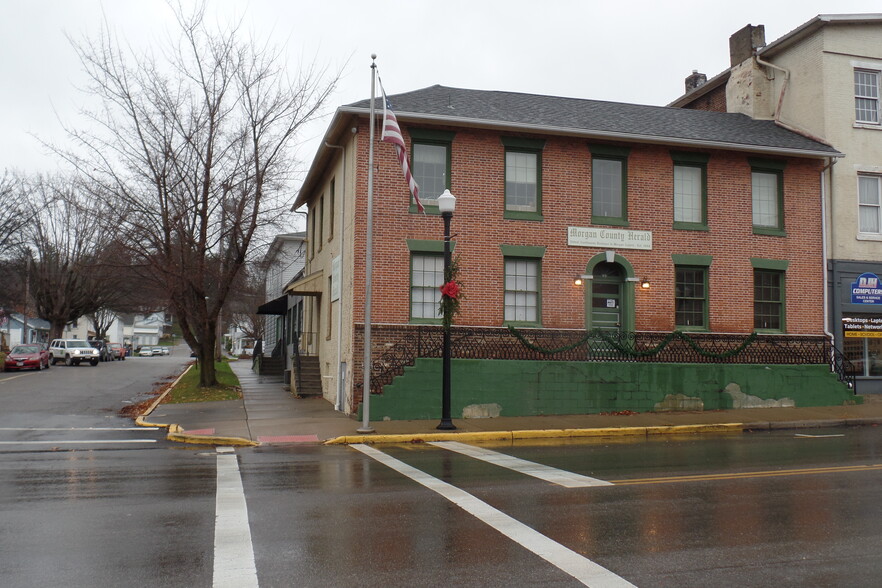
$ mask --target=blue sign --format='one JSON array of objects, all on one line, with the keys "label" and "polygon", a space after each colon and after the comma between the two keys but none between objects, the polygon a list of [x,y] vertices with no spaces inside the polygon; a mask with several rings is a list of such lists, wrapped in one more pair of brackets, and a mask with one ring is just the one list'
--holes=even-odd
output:
[{"label": "blue sign", "polygon": [[879,277],[873,273],[863,273],[851,285],[851,302],[854,304],[882,304],[882,288]]}]

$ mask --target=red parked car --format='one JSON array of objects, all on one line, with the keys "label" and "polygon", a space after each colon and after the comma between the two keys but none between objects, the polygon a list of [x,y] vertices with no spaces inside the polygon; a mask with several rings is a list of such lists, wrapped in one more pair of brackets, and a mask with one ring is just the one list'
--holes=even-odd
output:
[{"label": "red parked car", "polygon": [[38,343],[15,345],[6,358],[4,367],[6,371],[28,369],[42,370],[50,368],[50,356],[47,348],[44,344]]}]

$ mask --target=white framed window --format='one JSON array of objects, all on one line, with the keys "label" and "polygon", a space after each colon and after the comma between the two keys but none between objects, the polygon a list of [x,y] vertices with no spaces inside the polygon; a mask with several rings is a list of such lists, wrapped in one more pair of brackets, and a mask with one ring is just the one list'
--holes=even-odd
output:
[{"label": "white framed window", "polygon": [[862,175],[858,175],[858,182],[859,210],[859,231],[863,233],[882,234],[882,180],[881,176]]},{"label": "white framed window", "polygon": [[533,152],[507,150],[505,154],[505,190],[506,210],[526,212],[538,212],[538,185],[539,153]]},{"label": "white framed window", "polygon": [[539,260],[531,259],[505,258],[505,264],[504,321],[509,322],[520,322],[535,323],[539,322],[540,280],[539,276],[540,266]]},{"label": "white framed window", "polygon": [[754,171],[752,175],[753,215],[753,222],[754,226],[763,227],[779,227],[778,212],[778,177],[775,173],[758,172]]},{"label": "white framed window", "polygon": [[674,165],[674,222],[702,224],[704,222],[702,189],[702,168],[693,166]]},{"label": "white framed window", "polygon": [[439,307],[440,299],[440,288],[443,283],[444,273],[443,269],[444,260],[443,255],[413,253],[411,259],[411,319],[440,319]]},{"label": "white framed window", "polygon": [[855,117],[856,122],[866,124],[880,124],[880,71],[876,70],[859,69],[855,68],[854,73]]}]

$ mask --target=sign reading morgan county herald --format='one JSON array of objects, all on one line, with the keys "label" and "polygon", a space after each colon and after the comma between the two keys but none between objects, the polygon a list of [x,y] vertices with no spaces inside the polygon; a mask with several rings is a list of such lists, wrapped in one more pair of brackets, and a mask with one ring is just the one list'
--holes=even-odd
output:
[{"label": "sign reading morgan county herald", "polygon": [[629,249],[652,250],[652,232],[648,231],[587,227],[569,227],[567,235],[569,246],[594,247],[609,249]]},{"label": "sign reading morgan county herald", "polygon": [[851,285],[851,304],[882,304],[882,289],[879,278],[875,273],[863,273]]}]

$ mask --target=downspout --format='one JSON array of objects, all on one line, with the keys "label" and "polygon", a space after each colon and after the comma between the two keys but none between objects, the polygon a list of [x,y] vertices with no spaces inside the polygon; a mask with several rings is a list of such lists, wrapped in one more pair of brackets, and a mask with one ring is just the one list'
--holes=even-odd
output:
[{"label": "downspout", "polygon": [[[345,246],[345,222],[346,162],[346,151],[344,146],[334,145],[325,142],[325,147],[341,150],[342,170],[342,184],[340,201],[341,219],[339,234],[340,238],[340,273],[339,278],[340,296],[338,300],[339,309],[338,316],[337,341],[337,386],[335,410],[342,412],[344,408],[343,398],[344,394],[343,385],[344,375],[343,371],[342,352],[343,305],[342,288]],[[332,304],[329,291],[329,304]],[[332,219],[332,224],[336,219]]]},{"label": "downspout", "polygon": [[828,226],[827,215],[827,205],[826,207],[827,193],[826,183],[828,169],[830,172],[830,193],[831,199],[833,194],[832,173],[832,168],[838,160],[835,158],[831,157],[820,173],[821,201],[822,223],[822,249],[824,282],[823,287],[824,329],[824,334],[830,338],[832,344],[835,345],[835,336],[830,330],[830,310],[829,306],[828,271],[828,260],[829,248],[828,243],[833,239],[828,237],[828,231],[835,227],[832,217],[835,207],[832,206],[832,199],[830,210],[831,219]]}]

